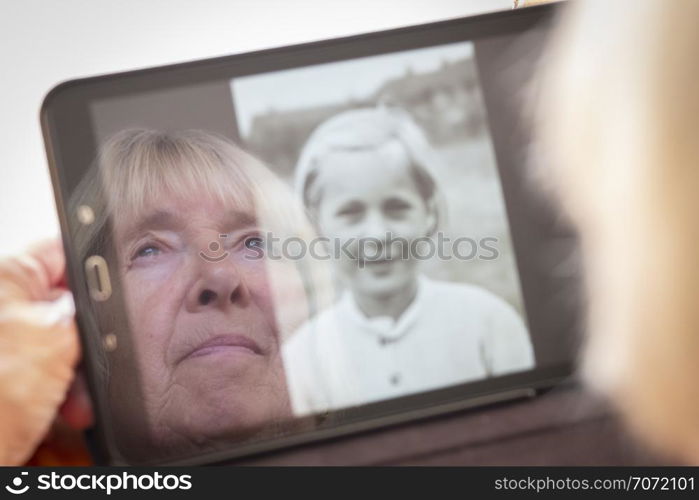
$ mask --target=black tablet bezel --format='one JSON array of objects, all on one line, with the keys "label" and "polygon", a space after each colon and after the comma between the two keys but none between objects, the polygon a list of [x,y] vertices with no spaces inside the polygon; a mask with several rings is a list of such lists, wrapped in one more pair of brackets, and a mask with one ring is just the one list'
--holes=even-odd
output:
[{"label": "black tablet bezel", "polygon": [[[93,443],[97,461],[114,464],[126,463],[108,431],[111,419],[107,413],[105,395],[96,388],[95,363],[101,348],[99,332],[92,318],[81,312],[80,305],[91,300],[82,285],[85,281],[82,263],[76,261],[74,245],[71,241],[66,203],[72,187],[66,175],[69,168],[87,170],[94,161],[97,148],[88,109],[90,102],[112,96],[187,85],[218,79],[225,79],[257,73],[442,44],[520,33],[542,22],[549,22],[556,11],[556,5],[544,5],[525,9],[501,12],[386,31],[168,66],[75,80],[60,84],[48,93],[41,108],[41,121],[67,259],[67,278],[78,306],[77,320],[83,346],[84,364],[99,424],[95,430]],[[170,463],[186,464],[209,463],[360,431],[526,395],[537,389],[551,386],[568,378],[573,372],[572,354],[570,360],[555,366],[538,367],[525,373],[499,377],[430,392],[432,399],[439,398],[441,403],[407,411],[390,411],[391,404],[399,407],[410,399],[417,401],[425,395],[420,394],[379,403],[385,406],[384,416],[365,419],[366,407],[344,413],[342,426],[320,426],[315,431],[237,447],[229,451],[207,453],[198,457]],[[547,230],[533,231],[527,228],[510,225],[514,238],[519,230],[526,238],[547,237]],[[494,138],[498,164],[516,161],[508,147],[499,152],[498,139]],[[471,395],[465,399],[458,395],[466,385]],[[521,208],[508,204],[508,217]],[[527,300],[527,295],[536,294],[536,290],[524,294],[528,315],[531,305]],[[571,321],[560,321],[561,326],[570,325]],[[518,267],[522,270],[522,262],[518,253]],[[531,217],[540,217],[540,211]]]}]

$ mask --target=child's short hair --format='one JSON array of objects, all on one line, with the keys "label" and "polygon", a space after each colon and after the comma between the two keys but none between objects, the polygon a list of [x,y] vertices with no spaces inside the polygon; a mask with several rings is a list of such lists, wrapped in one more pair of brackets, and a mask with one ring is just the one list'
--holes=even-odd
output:
[{"label": "child's short hair", "polygon": [[[316,210],[321,196],[312,196],[312,189],[318,177],[323,158],[333,152],[363,151],[376,149],[392,141],[398,141],[404,148],[410,160],[409,170],[418,191],[428,207],[435,206],[438,222],[442,217],[441,198],[433,172],[436,156],[424,133],[407,112],[396,108],[378,107],[380,108],[362,108],[343,112],[328,119],[315,129],[303,148],[296,169],[296,189],[306,208],[312,212]],[[430,233],[436,230],[437,223]]]}]

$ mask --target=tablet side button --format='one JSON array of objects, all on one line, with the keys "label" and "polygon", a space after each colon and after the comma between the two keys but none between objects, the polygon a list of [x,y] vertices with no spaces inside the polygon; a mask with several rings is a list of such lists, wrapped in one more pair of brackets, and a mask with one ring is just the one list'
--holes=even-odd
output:
[{"label": "tablet side button", "polygon": [[104,258],[98,255],[94,255],[85,260],[85,269],[90,295],[93,300],[100,302],[106,301],[111,295],[112,291],[108,268],[107,264]]}]

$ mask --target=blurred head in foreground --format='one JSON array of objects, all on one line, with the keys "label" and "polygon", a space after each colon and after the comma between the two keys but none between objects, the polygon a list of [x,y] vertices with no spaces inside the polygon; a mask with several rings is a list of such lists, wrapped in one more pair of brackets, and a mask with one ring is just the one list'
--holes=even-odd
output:
[{"label": "blurred head in foreground", "polygon": [[659,449],[691,462],[699,463],[699,268],[699,231],[695,214],[699,212],[699,95],[696,88],[699,72],[697,61],[699,4],[696,0],[613,2],[595,0],[570,3],[563,16],[544,60],[548,64],[540,82],[539,135],[550,166],[545,175],[552,178],[561,203],[581,233],[589,295],[588,337],[583,366],[586,379],[613,399],[629,419],[634,429]]}]

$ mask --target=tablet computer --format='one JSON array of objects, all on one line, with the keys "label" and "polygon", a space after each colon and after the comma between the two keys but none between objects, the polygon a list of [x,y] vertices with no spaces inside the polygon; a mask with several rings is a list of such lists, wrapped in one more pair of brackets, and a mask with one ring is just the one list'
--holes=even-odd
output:
[{"label": "tablet computer", "polygon": [[531,394],[569,377],[576,340],[576,278],[562,258],[574,239],[528,180],[529,133],[521,111],[555,8],[544,6],[176,65],[71,81],[55,87],[44,100],[41,119],[63,234],[70,285],[75,297],[86,371],[97,418],[93,442],[99,462],[114,464],[186,464],[209,463]]}]

